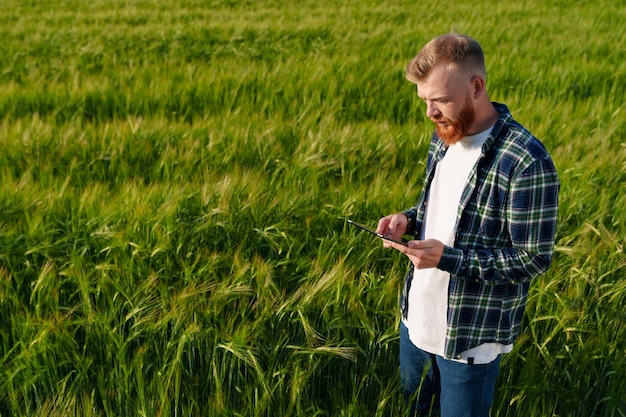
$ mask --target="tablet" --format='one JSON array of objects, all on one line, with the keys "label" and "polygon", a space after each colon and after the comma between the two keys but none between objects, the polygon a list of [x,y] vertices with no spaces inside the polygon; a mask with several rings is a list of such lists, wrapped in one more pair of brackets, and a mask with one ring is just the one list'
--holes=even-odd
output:
[{"label": "tablet", "polygon": [[384,235],[373,230],[365,226],[355,222],[350,219],[348,219],[348,223],[368,232],[380,238],[407,246],[408,240],[407,240],[403,238],[400,240],[394,238],[390,236]]}]

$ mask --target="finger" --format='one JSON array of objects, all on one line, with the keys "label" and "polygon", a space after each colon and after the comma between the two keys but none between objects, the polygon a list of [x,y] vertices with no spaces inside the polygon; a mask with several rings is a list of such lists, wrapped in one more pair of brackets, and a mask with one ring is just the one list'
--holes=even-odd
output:
[{"label": "finger", "polygon": [[408,247],[412,249],[417,249],[421,250],[432,249],[434,246],[430,243],[426,241],[420,240],[410,240],[408,243]]},{"label": "finger", "polygon": [[389,226],[389,233],[392,234],[396,231],[401,221],[401,217],[397,215],[393,215],[395,216],[392,216]]},{"label": "finger", "polygon": [[387,216],[380,219],[377,226],[376,231],[377,233],[386,234],[387,234],[389,226],[390,218],[390,216]]},{"label": "finger", "polygon": [[386,247],[390,247],[395,249],[398,250],[398,251],[406,254],[409,249],[407,246],[402,244],[387,240],[383,240],[385,243]]}]

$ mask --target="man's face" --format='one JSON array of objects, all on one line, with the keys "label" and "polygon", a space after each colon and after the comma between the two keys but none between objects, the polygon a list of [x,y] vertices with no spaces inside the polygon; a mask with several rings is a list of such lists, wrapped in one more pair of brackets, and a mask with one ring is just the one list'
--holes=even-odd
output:
[{"label": "man's face", "polygon": [[456,69],[451,69],[447,66],[442,65],[434,68],[425,81],[417,83],[418,95],[427,105],[426,114],[435,125],[439,138],[448,145],[456,143],[470,132],[475,119],[475,109],[471,97],[471,81],[467,79]]}]

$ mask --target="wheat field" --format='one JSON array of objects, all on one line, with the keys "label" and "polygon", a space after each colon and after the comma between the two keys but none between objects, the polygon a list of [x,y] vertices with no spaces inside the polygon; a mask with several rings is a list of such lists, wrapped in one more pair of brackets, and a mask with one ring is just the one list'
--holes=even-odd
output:
[{"label": "wheat field", "polygon": [[413,206],[419,196],[431,127],[412,85],[403,78],[404,67],[428,39],[454,29],[477,38],[486,52],[490,98],[507,104],[515,117],[545,143],[557,166],[562,185],[555,259],[549,272],[533,281],[521,336],[503,362],[492,416],[626,416],[626,259],[624,252],[626,229],[626,108],[626,2],[604,1],[440,2],[436,4],[404,2],[279,1],[60,0],[53,2],[7,0],[0,4],[0,310],[0,416],[402,416],[398,369],[398,300],[407,260],[347,226],[347,217],[373,226],[380,216]]}]

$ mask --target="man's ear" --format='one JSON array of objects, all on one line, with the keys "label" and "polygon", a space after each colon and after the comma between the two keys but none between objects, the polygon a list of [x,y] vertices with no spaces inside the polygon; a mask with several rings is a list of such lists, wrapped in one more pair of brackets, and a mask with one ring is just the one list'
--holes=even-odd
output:
[{"label": "man's ear", "polygon": [[474,98],[476,99],[480,97],[481,95],[485,93],[485,80],[483,77],[477,76],[475,77],[474,77],[472,81],[474,92]]}]

